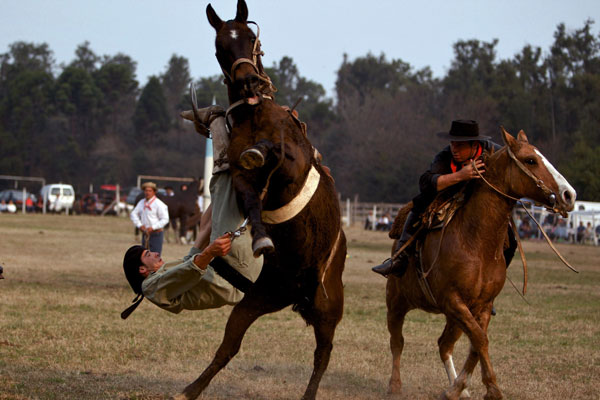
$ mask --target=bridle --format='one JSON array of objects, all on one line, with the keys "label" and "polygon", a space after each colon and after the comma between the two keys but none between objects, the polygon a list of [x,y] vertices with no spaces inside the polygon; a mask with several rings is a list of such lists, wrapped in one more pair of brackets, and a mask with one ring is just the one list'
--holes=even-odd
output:
[{"label": "bridle", "polygon": [[[571,266],[557,250],[548,236],[535,217],[531,215],[523,200],[516,198],[505,193],[493,185],[487,180],[483,176],[475,166],[475,160],[471,160],[471,165],[478,175],[488,186],[501,195],[505,197],[520,203],[527,214],[535,223],[551,248],[559,258],[568,268],[577,273],[579,272]],[[521,171],[522,171],[536,183],[536,186],[542,190],[544,194],[552,204],[552,207],[546,206],[549,210],[563,214],[558,208],[554,206],[556,199],[556,194],[544,184],[544,182],[528,170],[515,156],[503,135],[502,135],[508,155],[515,163]],[[515,231],[514,222],[512,222],[512,218],[510,218],[512,223],[513,231]],[[524,252],[520,251],[522,259],[524,259]],[[517,232],[516,237],[517,239],[519,237]]]},{"label": "bridle", "polygon": [[261,94],[270,95],[278,90],[272,84],[271,80],[265,72],[258,67],[258,62],[260,61],[260,57],[264,55],[264,53],[261,49],[259,35],[260,37],[260,29],[257,23],[253,21],[247,21],[246,24],[253,24],[257,27],[256,39],[255,39],[252,51],[252,59],[242,57],[235,60],[231,67],[229,72],[227,71],[221,66],[222,71],[225,77],[225,84],[232,84],[234,80],[235,72],[240,65],[245,64],[250,64],[256,73],[259,79],[264,82],[263,86],[260,89]]},{"label": "bridle", "polygon": [[[530,178],[534,181],[537,187],[542,190],[544,195],[548,200],[551,206],[545,206],[551,211],[562,214],[560,210],[555,206],[556,202],[556,195],[542,180],[537,177],[519,160],[517,158],[506,141],[503,135],[502,137],[508,154],[518,168]],[[471,160],[471,165],[478,175],[487,185],[498,193],[505,197],[520,203],[524,206],[523,202],[521,199],[508,195],[496,187],[487,180],[484,177],[475,166],[475,160]]]}]

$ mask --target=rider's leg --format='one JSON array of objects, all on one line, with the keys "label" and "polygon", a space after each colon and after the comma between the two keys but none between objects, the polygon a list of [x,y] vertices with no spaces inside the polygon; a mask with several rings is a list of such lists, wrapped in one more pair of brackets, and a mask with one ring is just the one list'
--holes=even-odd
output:
[{"label": "rider's leg", "polygon": [[[409,256],[406,251],[404,251],[395,257],[388,259],[381,264],[372,268],[373,271],[384,276],[391,274],[394,274],[401,277],[405,272],[408,265]],[[394,247],[393,254],[395,255],[401,247],[409,241],[416,231],[417,229],[416,225],[419,220],[419,214],[415,211],[410,211],[406,219],[401,236]]]}]

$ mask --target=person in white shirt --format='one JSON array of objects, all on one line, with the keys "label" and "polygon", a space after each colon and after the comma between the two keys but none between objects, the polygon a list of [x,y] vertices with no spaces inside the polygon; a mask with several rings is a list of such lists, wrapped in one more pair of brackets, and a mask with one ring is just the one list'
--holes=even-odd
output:
[{"label": "person in white shirt", "polygon": [[130,217],[135,226],[142,231],[142,246],[149,249],[152,252],[161,253],[164,236],[163,228],[169,223],[169,217],[167,205],[159,199],[156,195],[157,188],[155,183],[151,182],[145,182],[142,186],[144,193],[144,199],[140,200],[130,215]]}]

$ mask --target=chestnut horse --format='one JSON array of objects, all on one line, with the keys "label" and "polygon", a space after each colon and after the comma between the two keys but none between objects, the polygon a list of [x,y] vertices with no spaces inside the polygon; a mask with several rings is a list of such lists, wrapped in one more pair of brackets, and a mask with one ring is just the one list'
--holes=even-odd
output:
[{"label": "chestnut horse", "polygon": [[[404,343],[402,329],[405,316],[410,310],[418,308],[433,313],[443,313],[446,317],[446,325],[438,342],[440,355],[451,385],[442,396],[445,400],[469,397],[466,387],[477,362],[481,362],[482,381],[486,387],[485,399],[501,399],[502,395],[497,383],[488,352],[487,330],[494,299],[500,292],[506,279],[506,266],[503,254],[503,246],[512,210],[518,198],[526,197],[566,216],[566,212],[573,209],[576,196],[574,189],[569,184],[534,146],[530,145],[524,132],[520,131],[516,139],[502,128],[502,134],[506,146],[489,156],[486,162],[485,180],[479,179],[470,182],[470,197],[444,229],[430,231],[423,240],[420,249],[421,263],[430,291],[420,287],[416,257],[412,257],[410,267],[403,277],[389,276],[387,284],[387,317],[393,361],[389,389],[389,393],[397,393],[401,391],[400,361]],[[470,351],[460,374],[456,375],[452,358],[454,345],[464,331],[470,341]]]},{"label": "chestnut horse", "polygon": [[[346,255],[346,241],[341,226],[339,205],[333,181],[324,171],[299,123],[291,113],[275,103],[272,98],[273,88],[263,70],[260,58],[258,39],[247,23],[248,10],[245,1],[239,0],[235,20],[222,21],[210,5],[206,8],[209,21],[216,31],[216,56],[225,74],[230,103],[228,123],[231,127],[231,139],[228,156],[234,186],[244,214],[250,218],[254,254],[264,254],[264,264],[260,276],[243,298],[233,309],[227,323],[223,340],[214,358],[198,379],[188,386],[178,398],[195,400],[211,380],[237,353],[246,330],[259,316],[278,311],[291,305],[314,330],[316,341],[313,371],[303,399],[315,399],[321,378],[329,362],[334,334],[343,312],[343,291],[342,276]],[[201,121],[194,104],[197,123]]]}]

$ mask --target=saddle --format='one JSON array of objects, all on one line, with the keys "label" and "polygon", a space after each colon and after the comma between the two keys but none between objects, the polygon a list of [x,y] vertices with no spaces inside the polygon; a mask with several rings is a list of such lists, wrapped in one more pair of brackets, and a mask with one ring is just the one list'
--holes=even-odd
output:
[{"label": "saddle", "polygon": [[[420,217],[419,228],[419,236],[422,237],[426,236],[427,232],[434,230],[441,229],[448,224],[458,209],[462,207],[466,202],[465,189],[466,185],[459,191],[449,195],[443,192],[439,194]],[[399,210],[395,218],[391,229],[388,235],[393,239],[400,239],[408,213],[412,210],[413,206],[412,201]]]}]

